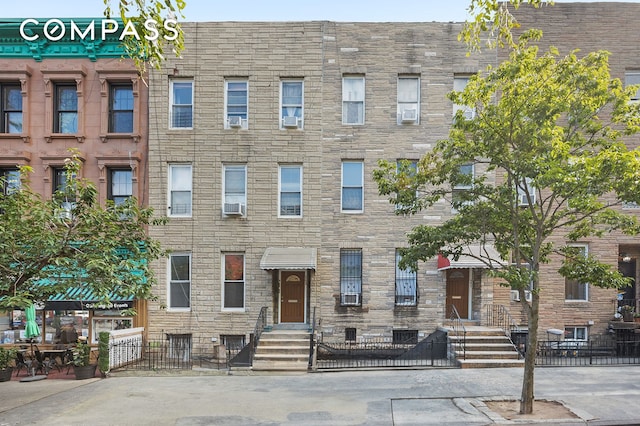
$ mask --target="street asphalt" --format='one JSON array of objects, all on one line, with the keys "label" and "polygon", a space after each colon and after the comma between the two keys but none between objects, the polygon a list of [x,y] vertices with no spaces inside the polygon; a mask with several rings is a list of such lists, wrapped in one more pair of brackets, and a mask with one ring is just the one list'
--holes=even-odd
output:
[{"label": "street asphalt", "polygon": [[203,370],[171,374],[150,373],[143,376],[114,375],[106,379],[72,380],[49,379],[26,383],[15,381],[0,383],[0,425],[176,425],[180,426],[213,425],[405,425],[568,424],[618,425],[640,424],[640,366],[611,366],[607,367],[540,367],[536,369],[536,399],[560,402],[576,415],[573,419],[528,420],[524,419],[506,420],[484,404],[489,400],[515,400],[520,396],[523,368],[473,369],[439,369],[329,372],[294,374],[258,374],[248,371],[216,372]]}]

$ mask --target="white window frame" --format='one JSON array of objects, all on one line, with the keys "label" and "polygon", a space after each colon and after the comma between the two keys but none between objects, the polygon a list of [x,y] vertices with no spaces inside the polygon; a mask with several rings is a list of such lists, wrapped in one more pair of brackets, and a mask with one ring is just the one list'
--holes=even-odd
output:
[{"label": "white window frame", "polygon": [[[564,341],[579,342],[588,342],[589,335],[588,332],[588,327],[584,326],[566,326],[564,327],[565,337]],[[566,337],[568,329],[573,329],[573,335],[576,336],[578,330],[584,330],[584,339],[575,338],[568,338]]]},{"label": "white window frame", "polygon": [[[222,253],[221,260],[221,310],[224,312],[244,312],[246,309],[247,293],[246,258],[246,253],[242,252],[226,252]],[[243,298],[242,307],[225,307],[225,286],[227,281],[232,282],[242,283],[243,289]],[[243,255],[243,280],[225,280],[226,267],[225,260],[227,255]]]},{"label": "white window frame", "polygon": [[[167,311],[174,312],[186,312],[191,311],[192,301],[192,258],[191,253],[180,252],[170,253],[167,265]],[[179,284],[180,283],[188,283],[189,287],[189,307],[173,307],[171,297],[171,288],[173,283]],[[189,273],[189,280],[179,280],[173,281],[171,273],[172,261],[172,257],[188,257]]]},{"label": "white window frame", "polygon": [[[396,162],[396,173],[399,173],[403,161],[407,161],[410,162],[410,168],[413,169],[414,175],[417,174],[418,162],[417,160],[407,159],[398,159]],[[396,210],[400,209],[402,206],[396,203],[395,208]],[[415,191],[416,197],[420,196],[418,190]]]},{"label": "white window frame", "polygon": [[[342,83],[342,125],[365,125],[365,100],[366,96],[365,89],[365,76],[343,76]],[[361,88],[362,94],[361,98],[346,89],[345,83],[348,81],[355,81],[357,80],[361,81]],[[360,113],[356,122],[348,122],[349,114],[349,105],[353,104],[361,104],[361,115]]]},{"label": "white window frame", "polygon": [[[463,91],[466,86],[469,82],[471,75],[454,75],[453,90],[459,92]],[[453,104],[453,117],[454,119],[458,110],[462,110],[464,115],[468,119],[473,119],[476,113],[475,108],[471,108],[465,105]]]},{"label": "white window frame", "polygon": [[[452,203],[456,192],[460,192],[467,191],[473,189],[473,184],[468,185],[454,185],[452,189]],[[460,168],[467,166],[471,166],[471,179],[475,179],[476,174],[475,165],[474,163],[468,163],[460,166]],[[452,213],[457,213],[457,209],[452,206]],[[464,204],[467,205],[472,203],[470,201]]]},{"label": "white window frame", "polygon": [[[284,125],[284,117],[289,115],[284,114],[287,107],[294,108],[300,108],[300,115],[295,115],[298,119],[297,129],[304,129],[304,81],[299,79],[283,79],[280,83],[280,116],[279,129],[288,129]],[[291,83],[300,84],[301,90],[300,104],[286,104],[284,101],[284,86]]]},{"label": "white window frame", "polygon": [[[625,87],[632,85],[640,84],[640,70],[630,70],[625,72]],[[635,96],[631,97],[630,102],[636,102],[640,101],[640,89],[636,92]]]},{"label": "white window frame", "polygon": [[[340,305],[345,306],[349,305],[356,306],[362,306],[363,290],[363,253],[361,248],[346,248],[340,250],[339,268],[340,280]],[[355,303],[345,301],[345,296],[350,297],[356,296]],[[359,263],[356,265],[349,262],[350,259],[358,259]],[[354,269],[359,266],[359,270]]]},{"label": "white window frame", "polygon": [[[532,178],[525,178],[526,188],[526,193],[520,185],[521,181],[517,183],[517,205],[521,207],[529,206],[529,199],[531,202],[531,204],[536,204],[536,196],[537,198],[536,188],[532,184]],[[527,192],[529,196],[527,198]]]},{"label": "white window frame", "polygon": [[[360,214],[364,212],[364,161],[344,160],[341,164],[341,186],[340,190],[341,212],[351,214]],[[361,209],[357,210],[353,209],[344,209],[344,188],[361,188]],[[351,185],[347,186],[345,185],[344,178],[345,177],[344,168],[345,164],[359,164],[361,168],[360,186]]]},{"label": "white window frame", "polygon": [[[232,78],[228,79],[225,79],[224,94],[224,129],[235,129],[229,125],[229,120],[230,114],[228,110],[229,94],[229,84],[241,83],[245,84],[246,95],[245,112],[245,117],[241,117],[241,126],[240,128],[245,130],[248,129],[249,111],[249,82],[247,78]],[[234,117],[238,114],[233,114]]]},{"label": "white window frame", "polygon": [[[404,270],[399,268],[399,264],[402,257],[399,250],[396,248],[395,255],[395,289],[394,306],[417,306],[418,294],[417,271]],[[404,281],[412,280],[413,291],[413,295],[403,293],[399,295],[399,287],[405,287]],[[399,298],[405,297],[409,297],[413,296],[413,301],[399,301]]]},{"label": "white window frame", "polygon": [[[193,167],[191,164],[176,163],[172,164],[169,164],[168,171],[168,184],[167,215],[170,217],[192,217],[193,211]],[[189,213],[174,213],[174,209],[172,205],[172,195],[174,191],[178,192],[189,191]],[[174,170],[178,168],[182,168],[189,169],[190,178],[188,184],[183,188],[174,188],[172,183]]]},{"label": "white window frame", "polygon": [[[285,164],[279,166],[278,175],[278,218],[299,218],[303,216],[303,166],[295,164]],[[300,210],[299,214],[283,214],[281,210],[282,206],[282,198],[283,192],[289,193],[293,193],[296,191],[283,191],[282,172],[283,169],[298,169],[299,172],[298,191],[300,198]]]},{"label": "white window frame", "polygon": [[[397,80],[397,125],[404,125],[411,124],[415,125],[420,123],[420,103],[421,99],[420,84],[420,77],[406,75],[408,76],[399,76]],[[401,80],[411,80],[416,82],[416,87],[415,100],[406,100],[401,98],[402,91],[401,90]],[[406,110],[415,110],[415,121],[409,122],[403,119],[403,112]]]},{"label": "white window frame", "polygon": [[[569,303],[573,303],[577,302],[580,303],[589,301],[589,283],[577,283],[580,285],[586,286],[584,290],[585,295],[584,299],[567,299],[566,288],[567,280],[565,277],[565,290],[564,292],[565,302]],[[584,257],[588,256],[589,248],[588,244],[584,243],[585,244],[571,244],[570,247],[581,248],[579,249],[584,249]]]},{"label": "white window frame", "polygon": [[[224,203],[242,203],[245,207],[245,214],[242,216],[246,216],[247,198],[247,164],[223,164],[222,181],[222,207],[224,212]],[[226,186],[227,176],[226,172],[231,169],[235,169],[238,170],[242,169],[244,174],[244,193],[241,195],[227,194],[227,190]]]},{"label": "white window frame", "polygon": [[[189,130],[193,129],[194,121],[194,81],[191,79],[170,79],[169,102],[169,129],[174,130]],[[191,87],[191,126],[173,126],[174,108],[175,105],[184,106],[190,104],[174,104],[174,83],[190,83]]]}]

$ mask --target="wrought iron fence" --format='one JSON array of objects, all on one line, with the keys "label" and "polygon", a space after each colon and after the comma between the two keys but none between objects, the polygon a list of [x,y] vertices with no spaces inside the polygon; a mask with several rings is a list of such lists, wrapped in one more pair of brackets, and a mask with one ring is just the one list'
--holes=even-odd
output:
[{"label": "wrought iron fence", "polygon": [[636,337],[622,339],[611,336],[603,336],[584,341],[559,341],[547,340],[538,342],[536,357],[536,365],[545,366],[578,366],[601,365],[640,364],[640,338]]},{"label": "wrought iron fence", "polygon": [[369,368],[432,367],[455,367],[455,362],[447,358],[448,352],[448,343],[446,337],[444,339],[424,340],[414,345],[396,344],[380,339],[357,342],[325,343],[319,342],[316,347],[317,354],[316,365],[318,369]]}]

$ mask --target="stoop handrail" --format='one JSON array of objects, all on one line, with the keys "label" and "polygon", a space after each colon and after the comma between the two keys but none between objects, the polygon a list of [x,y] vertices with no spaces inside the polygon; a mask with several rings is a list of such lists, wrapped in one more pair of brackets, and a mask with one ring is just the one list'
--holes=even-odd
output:
[{"label": "stoop handrail", "polygon": [[[462,336],[462,356],[463,360],[466,359],[466,329],[455,306],[451,304],[451,312],[449,320],[452,328],[456,336]],[[457,345],[460,345],[459,340]]]},{"label": "stoop handrail", "polygon": [[496,304],[485,304],[485,313],[484,318],[486,322],[487,326],[500,328],[504,330],[507,336],[511,339],[512,332],[521,330],[520,329],[515,320],[511,316],[508,310],[504,305]]},{"label": "stoop handrail", "polygon": [[262,307],[255,326],[252,341],[249,343],[251,344],[250,351],[250,365],[252,365],[256,349],[259,343],[260,338],[263,331],[267,325],[267,319],[268,307]]}]

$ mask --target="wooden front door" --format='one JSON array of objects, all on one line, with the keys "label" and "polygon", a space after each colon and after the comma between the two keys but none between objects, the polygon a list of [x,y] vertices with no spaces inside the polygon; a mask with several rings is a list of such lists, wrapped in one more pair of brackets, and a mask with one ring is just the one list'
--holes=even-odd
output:
[{"label": "wooden front door", "polygon": [[446,312],[447,318],[451,318],[452,305],[456,307],[461,319],[468,319],[469,315],[468,305],[469,301],[469,269],[447,269],[446,294]]},{"label": "wooden front door", "polygon": [[281,271],[281,322],[303,323],[305,320],[305,271]]}]

